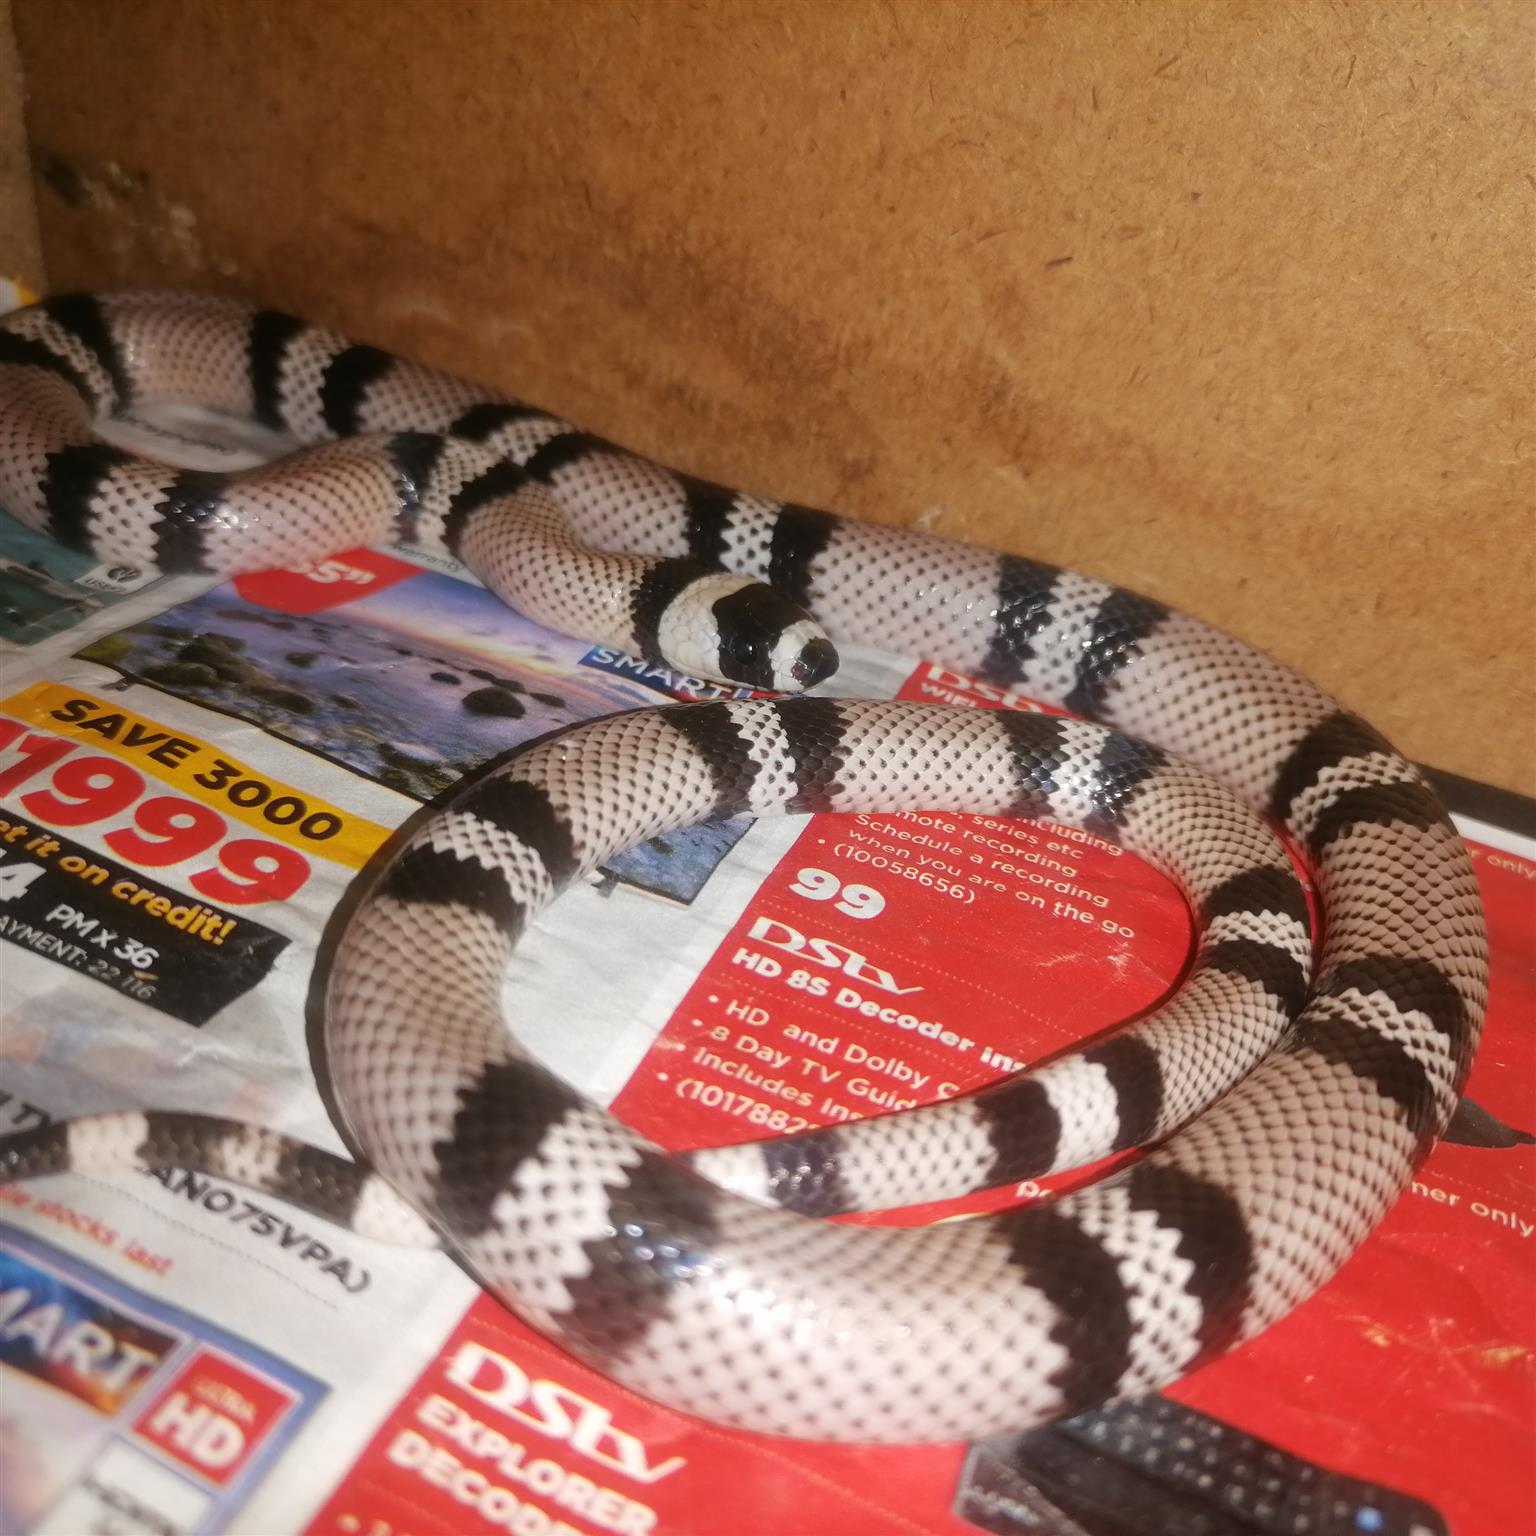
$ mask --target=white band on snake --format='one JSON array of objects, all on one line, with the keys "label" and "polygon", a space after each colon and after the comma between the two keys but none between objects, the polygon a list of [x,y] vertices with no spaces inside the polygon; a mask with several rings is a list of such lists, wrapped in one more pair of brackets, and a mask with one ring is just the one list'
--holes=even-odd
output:
[{"label": "white band on snake", "polygon": [[[289,1197],[382,1238],[442,1241],[515,1311],[619,1380],[683,1410],[761,1431],[861,1441],[982,1437],[1152,1390],[1265,1327],[1323,1285],[1391,1206],[1450,1117],[1477,1041],[1488,979],[1481,908],[1467,852],[1419,772],[1363,721],[1268,656],[1149,599],[1035,562],[737,493],[653,465],[539,411],[292,319],[209,296],[62,297],[0,320],[0,505],[73,547],[148,569],[238,573],[398,537],[448,548],[510,602],[541,621],[704,674],[794,691],[832,673],[831,636],[921,655],[1104,722],[824,698],[683,706],[605,718],[515,754],[428,818],[357,904],[332,965],[324,1063],[350,1138],[376,1174],[260,1130],[154,1110],[87,1119],[0,1139],[0,1178],[120,1166],[193,1165]],[[1176,880],[1197,917],[1197,961],[1180,990],[1153,1015],[1099,1045],[946,1105],[678,1160],[642,1139],[522,1054],[501,1013],[501,979],[518,932],[560,888],[630,842],[719,814],[904,808],[1046,817],[1117,839]],[[94,439],[94,420],[166,398],[249,417],[312,447],[240,476],[168,469]],[[820,1218],[1028,1178],[1142,1144],[1152,1148],[1126,1172],[1055,1201],[926,1230],[853,1227]],[[1323,939],[1314,975],[1305,903],[1258,811],[1282,825],[1306,859],[1321,901]]]}]

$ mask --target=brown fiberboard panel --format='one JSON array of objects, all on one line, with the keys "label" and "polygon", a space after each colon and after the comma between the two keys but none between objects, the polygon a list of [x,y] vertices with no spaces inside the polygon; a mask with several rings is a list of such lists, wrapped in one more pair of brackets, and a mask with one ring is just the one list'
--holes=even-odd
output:
[{"label": "brown fiberboard panel", "polygon": [[1532,104],[1536,10],[1518,1],[1398,0],[1390,6],[1164,4],[664,3],[198,0],[16,0],[47,262],[55,286],[179,283],[245,293],[505,388],[680,467],[750,488],[986,542],[1082,568],[1192,609],[1270,648],[1338,692],[1416,757],[1527,792],[1536,789],[1536,539],[1532,491]]},{"label": "brown fiberboard panel", "polygon": [[10,0],[0,0],[0,277],[19,278],[35,290],[43,287],[41,252],[22,106],[22,80],[12,32]]}]

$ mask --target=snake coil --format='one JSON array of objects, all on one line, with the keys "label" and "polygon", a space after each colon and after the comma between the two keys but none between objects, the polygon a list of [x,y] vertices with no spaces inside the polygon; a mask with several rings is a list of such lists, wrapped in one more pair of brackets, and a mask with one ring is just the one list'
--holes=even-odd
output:
[{"label": "snake coil", "polygon": [[[162,1111],[100,1116],[0,1140],[0,1175],[184,1162],[303,1202],[377,1236],[443,1240],[509,1305],[571,1349],[647,1395],[724,1422],[772,1432],[866,1441],[985,1436],[1151,1390],[1260,1330],[1323,1285],[1390,1207],[1452,1114],[1479,1032],[1488,972],[1481,906],[1467,853],[1422,776],[1373,729],[1273,659],[1157,602],[1041,563],[733,492],[654,465],[542,412],[287,317],[209,296],[130,294],[59,298],[0,320],[0,504],[70,546],[148,569],[218,573],[296,564],[357,544],[403,538],[448,549],[531,616],[705,674],[788,691],[823,681],[837,661],[827,635],[919,655],[1070,709],[1085,720],[813,697],[652,709],[598,721],[516,755],[425,822],[357,906],[332,969],[325,1034],[328,1071],[350,1134],[377,1174],[251,1128]],[[516,935],[551,896],[618,848],[667,828],[726,813],[905,808],[1046,817],[1120,840],[1173,876],[1197,915],[1197,962],[1179,993],[1135,1028],[961,1101],[679,1160],[646,1142],[521,1053],[502,1016],[501,983]],[[168,469],[97,440],[94,420],[169,398],[254,419],[307,447],[242,476]],[[1146,1142],[1153,1148],[1122,1175],[1053,1202],[921,1231],[839,1225],[818,1218],[1031,1176]],[[1304,857],[1321,901],[1323,938],[1314,969],[1304,901],[1255,810],[1281,825]]]}]

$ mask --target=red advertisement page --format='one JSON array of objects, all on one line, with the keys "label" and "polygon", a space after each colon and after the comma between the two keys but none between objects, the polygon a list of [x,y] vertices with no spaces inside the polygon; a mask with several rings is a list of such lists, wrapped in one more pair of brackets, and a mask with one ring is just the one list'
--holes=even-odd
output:
[{"label": "red advertisement page", "polygon": [[[1150,1009],[1180,976],[1192,940],[1189,917],[1167,880],[1114,844],[1073,828],[989,817],[901,813],[813,816],[703,972],[614,1107],[621,1116],[682,1148],[726,1144],[904,1109],[969,1092]],[[995,1206],[1042,1191],[1034,1184],[946,1204],[946,1214]],[[983,693],[958,695],[977,707],[999,707]],[[915,1207],[899,1220],[926,1220],[935,1212]],[[899,697],[924,697],[916,679]]]},{"label": "red advertisement page", "polygon": [[[1474,844],[1491,926],[1496,977],[1482,1053],[1457,1125],[1380,1231],[1321,1295],[1259,1340],[1146,1403],[972,1446],[838,1447],[724,1431],[653,1405],[578,1364],[482,1298],[310,1526],[315,1533],[513,1532],[517,1536],[661,1532],[676,1536],[993,1532],[1081,1536],[1290,1533],[1300,1536],[1511,1536],[1536,1529],[1531,1354],[1536,1318],[1532,1009],[1536,998],[1536,864],[1514,853]],[[812,817],[745,908],[615,1103],[617,1113],[678,1149],[748,1140],[933,1102],[1005,1075],[1151,1008],[1180,976],[1190,941],[1189,918],[1163,878],[1113,846],[1069,829],[988,818],[908,814]],[[1044,1192],[1033,1183],[942,1207],[866,1219],[903,1221],[976,1209]],[[948,702],[1034,708],[980,692],[946,675]],[[928,698],[938,685],[931,671],[916,675],[904,693]]]},{"label": "red advertisement page", "polygon": [[1484,898],[1492,953],[1492,983],[1484,1036],[1459,1114],[1404,1198],[1331,1284],[1304,1306],[1242,1350],[1169,1389],[1168,1396],[1307,1457],[1388,1487],[1415,1491],[1441,1513],[1447,1530],[1496,1536],[1536,1530],[1536,1469],[1531,1438],[1536,1415],[1531,1354],[1536,1336],[1536,1036],[1536,862],[1474,841],[1470,845]]}]

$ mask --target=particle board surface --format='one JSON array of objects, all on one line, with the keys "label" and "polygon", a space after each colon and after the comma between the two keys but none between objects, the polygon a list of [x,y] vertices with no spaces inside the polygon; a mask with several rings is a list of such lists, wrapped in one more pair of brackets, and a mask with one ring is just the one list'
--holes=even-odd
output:
[{"label": "particle board surface", "polygon": [[10,0],[0,0],[0,278],[20,279],[36,291],[43,287],[41,253],[22,107],[22,79],[12,31]]},{"label": "particle board surface", "polygon": [[510,390],[668,462],[736,485],[976,540],[1079,567],[1192,609],[1273,650],[1343,696],[1415,757],[1528,792],[1536,788],[1536,540],[1532,464],[1532,105],[1536,10],[1518,1],[1398,0],[1390,5],[991,3],[652,3],[219,0],[15,0],[46,255],[54,286],[180,283],[247,294]]}]

